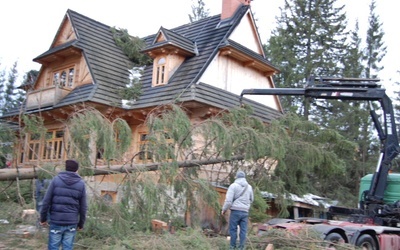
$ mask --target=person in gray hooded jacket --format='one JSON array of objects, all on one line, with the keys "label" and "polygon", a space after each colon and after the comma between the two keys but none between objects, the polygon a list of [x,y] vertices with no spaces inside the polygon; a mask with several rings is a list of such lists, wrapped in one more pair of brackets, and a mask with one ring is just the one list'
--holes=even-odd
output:
[{"label": "person in gray hooded jacket", "polygon": [[247,232],[249,211],[251,204],[254,200],[254,196],[252,186],[248,184],[247,180],[245,179],[246,175],[243,171],[238,171],[236,175],[235,181],[229,187],[227,192],[226,197],[222,210],[221,214],[224,215],[229,208],[231,210],[229,220],[230,245],[230,249],[236,249],[237,233],[237,226],[241,227],[240,228],[239,239],[239,249],[244,249],[246,241],[246,236]]}]

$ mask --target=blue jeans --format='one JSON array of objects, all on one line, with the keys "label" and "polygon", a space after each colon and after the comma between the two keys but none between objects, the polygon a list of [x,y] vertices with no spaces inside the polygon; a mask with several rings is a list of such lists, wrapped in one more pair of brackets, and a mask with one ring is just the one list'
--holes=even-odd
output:
[{"label": "blue jeans", "polygon": [[248,223],[248,212],[236,210],[231,210],[229,221],[230,244],[231,249],[232,248],[236,248],[237,234],[237,229],[238,225],[240,227],[239,238],[240,238],[239,245],[239,249],[244,249],[245,244],[246,242],[246,238]]},{"label": "blue jeans", "polygon": [[59,249],[61,245],[63,250],[72,250],[77,230],[77,225],[62,225],[52,224],[51,222],[50,226],[49,231],[48,250],[59,250]]}]

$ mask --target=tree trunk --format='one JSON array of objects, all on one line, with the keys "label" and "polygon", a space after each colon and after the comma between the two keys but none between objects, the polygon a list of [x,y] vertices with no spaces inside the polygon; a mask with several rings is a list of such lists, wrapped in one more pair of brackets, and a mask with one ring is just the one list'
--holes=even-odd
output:
[{"label": "tree trunk", "polygon": [[[139,164],[127,166],[122,165],[114,165],[109,167],[93,168],[94,174],[92,175],[105,175],[121,173],[129,173],[139,171],[155,171],[159,169],[160,163],[155,163],[151,164]],[[33,179],[38,177],[38,173],[42,170],[36,167],[30,168],[14,168],[0,169],[0,181],[7,181],[19,179],[19,180],[28,179]],[[216,164],[225,162],[242,160],[245,158],[242,156],[235,156],[229,159],[221,158],[216,158],[205,160],[198,160],[178,162],[178,167],[180,168],[193,167],[205,165]]]}]

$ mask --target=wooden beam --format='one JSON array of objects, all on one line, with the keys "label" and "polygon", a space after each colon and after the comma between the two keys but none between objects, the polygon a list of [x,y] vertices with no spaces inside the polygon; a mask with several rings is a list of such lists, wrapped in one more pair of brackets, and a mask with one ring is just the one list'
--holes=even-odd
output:
[{"label": "wooden beam", "polygon": [[232,54],[232,51],[230,50],[223,50],[219,53],[223,56],[228,56]]},{"label": "wooden beam", "polygon": [[[143,171],[157,171],[162,164],[163,163],[153,163],[151,164],[142,164],[120,165],[113,165],[109,167],[103,166],[105,167],[90,168],[94,171],[93,175],[106,175],[124,173],[129,173]],[[29,168],[14,168],[0,169],[0,181],[21,180],[38,178],[38,174],[42,171],[37,167],[31,167]],[[184,161],[178,162],[178,168],[185,168],[196,167],[206,165],[224,163],[222,162],[237,161],[244,160],[244,156],[238,155],[239,156],[234,156],[228,159],[224,158],[215,158],[204,160],[200,160]],[[63,169],[59,171],[63,171]]]},{"label": "wooden beam", "polygon": [[242,64],[246,67],[251,67],[255,66],[255,61],[253,60],[245,62]]}]

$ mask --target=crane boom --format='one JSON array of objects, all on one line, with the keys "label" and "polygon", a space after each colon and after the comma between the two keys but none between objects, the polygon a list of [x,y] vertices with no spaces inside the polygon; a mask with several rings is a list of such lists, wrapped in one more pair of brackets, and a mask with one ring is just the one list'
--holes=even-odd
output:
[{"label": "crane boom", "polygon": [[363,195],[363,200],[359,202],[364,215],[375,218],[379,213],[379,211],[383,204],[384,193],[386,188],[388,175],[391,168],[392,162],[397,156],[400,151],[398,136],[395,120],[394,111],[391,99],[386,95],[386,90],[379,85],[379,79],[322,77],[316,78],[311,77],[308,81],[304,88],[282,88],[260,89],[244,89],[241,94],[241,99],[245,95],[279,95],[302,96],[309,98],[322,99],[328,99],[362,101],[378,101],[381,105],[383,116],[383,125],[379,120],[377,113],[371,107],[370,114],[381,142],[381,151],[376,170],[373,176],[369,190],[365,191]]}]

